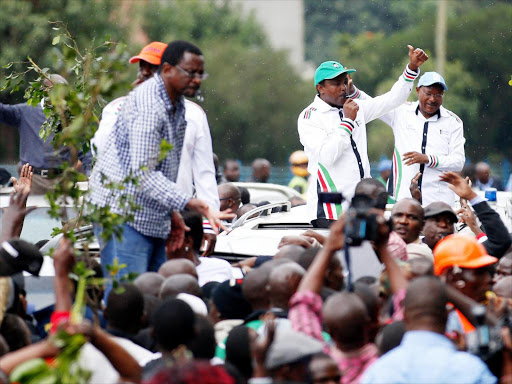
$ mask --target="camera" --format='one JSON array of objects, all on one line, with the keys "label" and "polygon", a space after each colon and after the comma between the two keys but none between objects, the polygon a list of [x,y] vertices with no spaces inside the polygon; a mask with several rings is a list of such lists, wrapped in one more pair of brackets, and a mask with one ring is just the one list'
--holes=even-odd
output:
[{"label": "camera", "polygon": [[467,348],[469,352],[480,357],[485,362],[488,364],[500,353],[503,347],[503,341],[501,337],[501,329],[504,327],[508,327],[512,333],[512,313],[507,305],[505,312],[496,325],[490,327],[486,322],[486,318],[487,308],[482,305],[476,305],[471,309],[472,317],[476,320],[475,331],[467,335]]},{"label": "camera", "polygon": [[368,212],[372,208],[385,209],[387,201],[387,193],[383,192],[377,195],[374,200],[366,195],[355,195],[347,212],[347,218],[345,226],[345,235],[347,243],[351,246],[359,246],[365,240],[373,241],[377,240],[378,232],[377,214]]}]

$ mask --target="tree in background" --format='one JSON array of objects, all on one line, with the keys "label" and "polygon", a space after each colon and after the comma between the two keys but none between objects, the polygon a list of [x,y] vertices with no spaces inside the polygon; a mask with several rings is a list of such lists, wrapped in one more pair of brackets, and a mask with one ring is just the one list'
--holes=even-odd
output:
[{"label": "tree in background", "polygon": [[[0,47],[0,67],[12,62],[16,63],[8,71],[24,71],[26,67],[27,56],[31,58],[42,67],[50,68],[49,73],[57,73],[65,77],[70,77],[63,65],[65,59],[59,50],[52,45],[52,36],[48,21],[62,20],[81,47],[90,46],[94,38],[100,41],[108,34],[116,41],[125,41],[126,33],[126,28],[120,24],[113,21],[111,17],[118,8],[118,2],[114,0],[100,0],[96,1],[84,0],[46,0],[42,1],[32,0],[0,0],[0,33],[2,40]],[[17,162],[19,139],[17,130],[0,124],[0,131],[4,140],[0,140],[0,162],[11,161]],[[131,81],[127,79],[134,78],[137,69],[133,67],[133,73],[119,74],[117,81],[121,86],[118,90],[119,95],[128,92]],[[1,92],[0,97],[0,102],[11,104],[25,102],[22,92]],[[24,80],[19,89],[24,90],[26,85],[37,78],[36,73],[28,73],[22,78],[15,79],[14,85],[20,80]],[[0,74],[0,83],[4,83],[6,71]]]},{"label": "tree in background", "polygon": [[[46,30],[48,20],[62,20],[67,24],[70,32],[81,46],[86,46],[95,36],[102,37],[109,33],[113,39],[127,44],[129,50],[135,53],[144,45],[140,35],[148,39],[168,42],[174,39],[182,39],[194,42],[202,49],[206,59],[207,70],[211,75],[202,88],[205,101],[202,105],[208,113],[215,149],[221,158],[234,157],[250,162],[254,157],[266,157],[271,161],[284,163],[291,152],[300,146],[296,126],[297,115],[310,100],[314,92],[313,87],[306,86],[289,62],[285,52],[274,51],[267,42],[264,33],[253,17],[243,17],[240,11],[227,1],[209,2],[195,0],[122,2],[111,0],[78,0],[18,1],[0,0],[2,11],[0,18],[0,29],[6,37],[0,47],[0,64],[12,61],[26,61],[27,55],[43,66],[50,67],[55,51],[51,49],[51,38]],[[128,84],[135,76],[136,66],[131,66],[130,72],[120,75],[119,81]],[[1,102],[21,102],[21,91],[16,98],[2,93]],[[127,93],[130,89],[126,87],[118,93]],[[59,67],[52,66],[52,71],[59,72]],[[18,141],[9,139],[8,146]]]},{"label": "tree in background", "polygon": [[213,139],[214,150],[221,158],[234,157],[248,162],[257,157],[265,157],[277,163],[284,163],[292,151],[300,147],[296,124],[298,114],[314,95],[314,87],[304,82],[289,62],[285,53],[271,49],[261,28],[250,15],[247,19],[242,18],[241,13],[228,2],[219,3],[191,0],[161,3],[159,7],[143,7],[142,28],[152,40],[159,39],[166,42],[175,39],[190,40],[199,46],[205,55],[206,70],[211,76],[201,85],[205,100],[202,106],[207,112]]}]

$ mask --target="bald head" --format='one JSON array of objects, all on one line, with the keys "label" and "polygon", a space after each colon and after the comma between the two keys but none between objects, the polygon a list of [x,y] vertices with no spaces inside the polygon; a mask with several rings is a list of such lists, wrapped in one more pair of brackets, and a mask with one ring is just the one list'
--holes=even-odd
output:
[{"label": "bald head", "polygon": [[484,162],[480,162],[478,163],[477,163],[475,168],[476,172],[476,176],[479,181],[484,184],[488,183],[490,177],[491,171],[489,164],[488,164]]},{"label": "bald head", "polygon": [[222,211],[228,209],[232,209],[233,213],[237,211],[240,205],[241,201],[241,195],[239,190],[234,184],[230,183],[226,183],[218,186],[218,191],[220,202],[220,210]]},{"label": "bald head", "polygon": [[288,309],[290,299],[297,290],[299,284],[305,273],[304,269],[296,263],[291,262],[283,264],[272,270],[269,277],[268,288],[270,299],[270,305],[277,308]]},{"label": "bald head", "polygon": [[63,77],[61,75],[55,74],[50,74],[43,82],[43,83],[46,87],[50,87],[50,88],[57,84],[68,84],[67,80]]},{"label": "bald head", "polygon": [[237,219],[244,215],[244,214],[257,207],[256,205],[248,203],[249,204],[245,204],[238,209],[236,213],[237,217]]},{"label": "bald head", "polygon": [[134,285],[140,290],[143,295],[150,295],[156,297],[158,297],[161,286],[164,280],[164,277],[158,273],[154,272],[147,272],[138,276],[134,281]]},{"label": "bald head", "polygon": [[159,267],[158,273],[165,278],[178,274],[188,274],[195,278],[197,282],[198,277],[197,273],[196,268],[193,262],[187,259],[182,258],[178,259],[172,259],[167,261]]},{"label": "bald head", "polygon": [[359,296],[354,293],[342,292],[330,296],[325,303],[323,311],[324,321],[329,333],[340,350],[346,352],[360,348],[367,343],[368,337],[368,327],[370,319],[365,305]]},{"label": "bald head", "polygon": [[266,287],[268,283],[270,273],[270,269],[257,268],[252,270],[243,278],[242,289],[242,293],[248,302],[250,303],[253,310],[265,310],[269,309],[269,303],[270,303]]},{"label": "bald head", "polygon": [[269,161],[265,159],[260,158],[253,160],[252,167],[253,172],[252,177],[255,182],[259,182],[266,183],[270,176],[271,165]]},{"label": "bald head", "polygon": [[404,319],[407,330],[427,330],[440,333],[444,333],[447,319],[447,309],[446,311],[447,297],[446,290],[444,285],[437,277],[431,276],[421,276],[411,281],[408,287],[404,302]]},{"label": "bald head", "polygon": [[274,257],[274,259],[280,259],[282,258],[291,260],[295,262],[298,262],[300,258],[304,251],[304,247],[294,244],[288,244],[290,245],[286,245],[282,246]]},{"label": "bald head", "polygon": [[391,217],[394,231],[408,244],[409,244],[417,240],[424,224],[424,214],[423,209],[419,202],[413,199],[408,198],[399,201],[394,205],[391,213]]},{"label": "bald head", "polygon": [[180,293],[186,293],[201,298],[201,289],[198,284],[197,279],[188,274],[177,274],[166,278],[161,287],[159,294],[160,299],[164,300],[170,298],[174,298]]}]

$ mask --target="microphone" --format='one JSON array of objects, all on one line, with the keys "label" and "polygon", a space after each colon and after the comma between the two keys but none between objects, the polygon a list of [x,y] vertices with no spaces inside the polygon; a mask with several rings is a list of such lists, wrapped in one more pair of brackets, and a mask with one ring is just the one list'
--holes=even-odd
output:
[{"label": "microphone", "polygon": [[203,102],[204,100],[204,96],[203,98],[201,90],[198,90],[196,93],[196,100],[199,102]]}]

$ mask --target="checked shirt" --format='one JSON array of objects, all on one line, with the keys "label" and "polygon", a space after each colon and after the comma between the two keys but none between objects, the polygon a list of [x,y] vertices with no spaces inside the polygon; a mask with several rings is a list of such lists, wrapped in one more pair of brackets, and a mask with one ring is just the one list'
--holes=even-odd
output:
[{"label": "checked shirt", "polygon": [[[111,211],[120,214],[132,213],[135,220],[128,224],[147,237],[167,238],[170,231],[170,215],[173,210],[182,210],[192,196],[179,190],[175,183],[177,176],[186,127],[184,102],[182,97],[173,106],[160,76],[156,73],[153,78],[149,79],[130,93],[121,110],[103,151],[98,154],[97,161],[90,178],[90,194],[87,200],[98,207],[110,207]],[[161,143],[164,139],[173,145],[172,149],[162,161],[158,161]],[[139,208],[133,211],[128,208],[126,199],[132,199]],[[107,189],[107,183],[122,183],[123,188]],[[138,178],[138,186],[125,180],[131,177]]]}]

